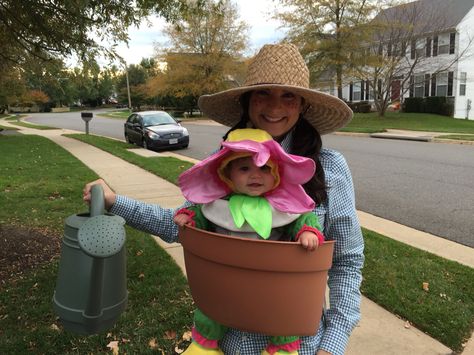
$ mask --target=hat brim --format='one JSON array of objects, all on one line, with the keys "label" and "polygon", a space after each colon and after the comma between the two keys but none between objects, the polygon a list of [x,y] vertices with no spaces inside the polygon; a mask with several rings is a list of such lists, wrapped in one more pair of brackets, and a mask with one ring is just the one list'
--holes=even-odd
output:
[{"label": "hat brim", "polygon": [[232,127],[240,121],[242,113],[242,108],[239,100],[241,95],[246,92],[260,89],[277,88],[289,91],[303,97],[308,108],[304,113],[305,118],[321,135],[334,132],[343,127],[352,119],[353,113],[345,102],[334,96],[314,90],[300,87],[277,84],[262,84],[258,85],[246,86],[231,89],[210,95],[204,95],[199,98],[198,104],[202,112],[210,118],[226,126]]}]

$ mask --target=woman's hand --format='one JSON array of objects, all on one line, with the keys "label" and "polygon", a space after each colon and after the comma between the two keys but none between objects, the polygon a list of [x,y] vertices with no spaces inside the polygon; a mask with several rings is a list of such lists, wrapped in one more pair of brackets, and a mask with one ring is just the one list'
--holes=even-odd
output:
[{"label": "woman's hand", "polygon": [[318,350],[316,354],[317,355],[330,355],[332,354],[324,350]]},{"label": "woman's hand", "polygon": [[105,210],[109,210],[115,202],[116,199],[116,195],[114,191],[107,185],[103,179],[99,179],[85,185],[85,186],[83,190],[83,200],[89,204],[90,204],[91,198],[91,190],[92,186],[98,184],[102,186],[104,194],[104,198]]}]

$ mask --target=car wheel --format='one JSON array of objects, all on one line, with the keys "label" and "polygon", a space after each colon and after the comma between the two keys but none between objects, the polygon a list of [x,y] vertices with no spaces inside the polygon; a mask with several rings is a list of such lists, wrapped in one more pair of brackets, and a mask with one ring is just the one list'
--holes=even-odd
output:
[{"label": "car wheel", "polygon": [[125,135],[125,139],[127,143],[132,144],[134,143],[130,140],[130,139],[128,135]]}]

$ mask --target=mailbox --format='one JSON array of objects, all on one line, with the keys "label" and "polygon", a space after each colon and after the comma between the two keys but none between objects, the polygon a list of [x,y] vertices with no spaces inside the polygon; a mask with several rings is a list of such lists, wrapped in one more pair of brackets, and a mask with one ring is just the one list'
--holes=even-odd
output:
[{"label": "mailbox", "polygon": [[93,117],[93,113],[91,112],[81,112],[81,116],[82,120],[85,122],[85,130],[86,134],[89,134],[89,122]]},{"label": "mailbox", "polygon": [[81,112],[81,119],[82,117],[83,121],[88,122],[93,118],[93,113],[91,112]]}]

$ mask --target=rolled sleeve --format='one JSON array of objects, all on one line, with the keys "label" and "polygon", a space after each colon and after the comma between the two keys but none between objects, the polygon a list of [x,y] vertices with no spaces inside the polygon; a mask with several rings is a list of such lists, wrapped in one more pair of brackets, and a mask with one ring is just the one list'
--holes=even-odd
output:
[{"label": "rolled sleeve", "polygon": [[184,207],[188,207],[191,203],[187,202],[178,208],[164,208],[156,204],[151,204],[138,201],[118,194],[115,202],[110,210],[111,213],[118,215],[125,219],[126,223],[133,228],[158,236],[165,241],[169,243],[178,242],[178,227],[173,221],[173,217],[176,210]]}]

